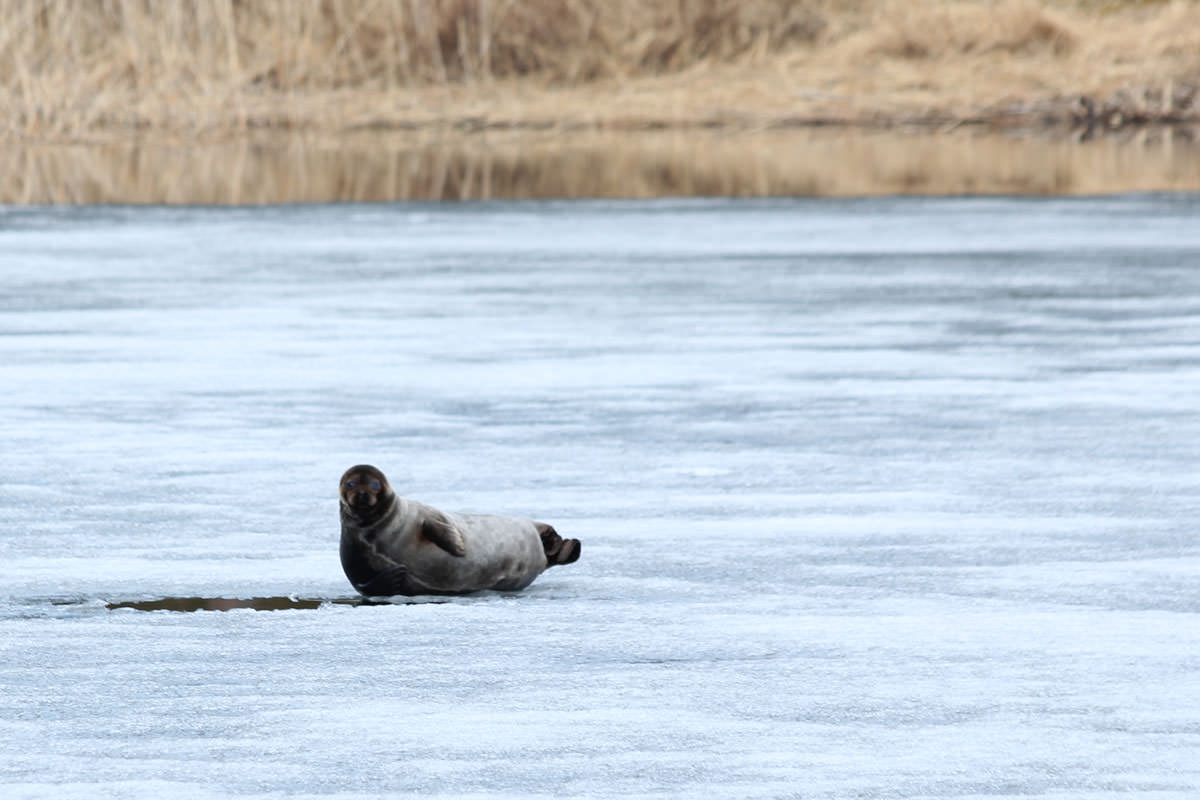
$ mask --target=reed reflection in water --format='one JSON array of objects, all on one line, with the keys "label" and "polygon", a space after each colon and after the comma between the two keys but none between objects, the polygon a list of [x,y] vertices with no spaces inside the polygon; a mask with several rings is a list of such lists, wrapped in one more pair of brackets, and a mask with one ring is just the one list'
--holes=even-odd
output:
[{"label": "reed reflection in water", "polygon": [[438,139],[405,137],[392,133],[363,133],[340,138],[270,137],[222,144],[162,143],[14,147],[0,153],[0,202],[8,204],[148,203],[153,204],[267,204],[305,202],[681,196],[844,196],[890,194],[1092,194],[1200,190],[1200,146],[1179,131],[1144,132],[1132,138],[1078,141],[979,134],[968,129],[948,134],[809,130],[788,132],[736,133],[685,131],[638,133],[448,135]]}]

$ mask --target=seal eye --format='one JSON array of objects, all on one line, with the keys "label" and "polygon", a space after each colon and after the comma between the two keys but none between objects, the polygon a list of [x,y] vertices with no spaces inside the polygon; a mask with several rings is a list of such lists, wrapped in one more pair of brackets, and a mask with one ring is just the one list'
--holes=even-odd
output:
[{"label": "seal eye", "polygon": [[354,489],[357,485],[357,481],[350,479],[345,484],[345,489]]},{"label": "seal eye", "polygon": [[381,487],[381,483],[377,480],[371,480],[368,485],[370,490],[376,492],[380,491]]}]

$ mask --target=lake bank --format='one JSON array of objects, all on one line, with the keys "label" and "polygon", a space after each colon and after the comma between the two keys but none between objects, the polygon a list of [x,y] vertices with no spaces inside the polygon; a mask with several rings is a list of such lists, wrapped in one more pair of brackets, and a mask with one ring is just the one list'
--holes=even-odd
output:
[{"label": "lake bank", "polygon": [[825,0],[693,0],[687,3],[569,0],[516,4],[471,0],[425,4],[380,0],[369,13],[347,0],[308,5],[200,0],[161,13],[137,0],[97,4],[0,0],[10,35],[0,37],[0,167],[0,203],[269,203],[513,198],[925,194],[1092,194],[1200,190],[1200,3],[1120,0],[923,0],[916,2]]},{"label": "lake bank", "polygon": [[122,141],[132,136],[191,141],[225,141],[263,130],[339,135],[363,129],[423,133],[498,131],[558,132],[699,129],[750,131],[824,126],[942,130],[964,126],[1033,130],[1067,138],[1099,131],[1200,122],[1200,4],[1026,0],[847,3],[839,0],[609,4],[547,1],[537,6],[492,4],[482,0],[432,4],[425,13],[399,0],[381,3],[372,15],[338,0],[310,7],[264,3],[243,6],[208,0],[160,14],[131,0],[95,6],[49,0],[41,8],[0,0],[0,15],[19,36],[0,37],[0,101],[9,112],[0,123],[0,137],[29,144]]}]

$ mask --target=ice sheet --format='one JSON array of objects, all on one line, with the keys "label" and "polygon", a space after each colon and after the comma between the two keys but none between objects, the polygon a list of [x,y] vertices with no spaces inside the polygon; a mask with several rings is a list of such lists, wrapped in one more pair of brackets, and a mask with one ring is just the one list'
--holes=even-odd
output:
[{"label": "ice sheet", "polygon": [[[1155,196],[1079,200],[953,199],[597,202],[242,208],[0,209],[0,790],[5,798],[727,797],[732,798],[1192,798],[1200,795],[1200,449],[1200,199]],[[386,606],[186,613],[106,610],[105,602],[169,597],[350,597],[337,557],[336,477],[364,460],[384,469],[400,493],[446,509],[531,515],[584,542],[581,561],[546,573],[528,591]]]}]

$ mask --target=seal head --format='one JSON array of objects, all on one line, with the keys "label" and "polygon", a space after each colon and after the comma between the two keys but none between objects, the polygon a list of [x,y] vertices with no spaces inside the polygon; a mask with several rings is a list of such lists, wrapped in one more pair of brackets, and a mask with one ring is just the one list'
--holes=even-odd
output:
[{"label": "seal head", "polygon": [[345,472],[340,480],[339,489],[342,517],[348,518],[359,526],[368,526],[382,518],[395,505],[395,496],[383,472],[370,465],[356,465]]}]

